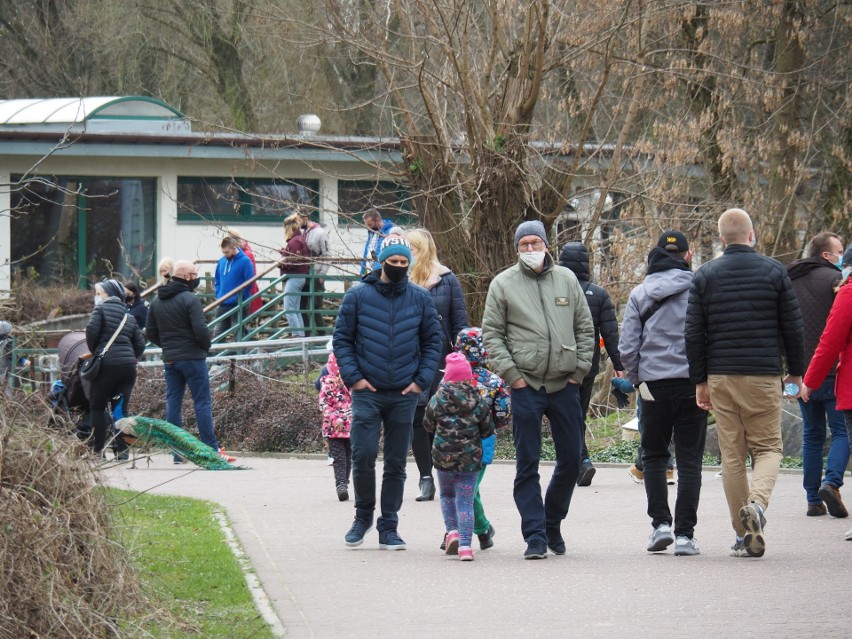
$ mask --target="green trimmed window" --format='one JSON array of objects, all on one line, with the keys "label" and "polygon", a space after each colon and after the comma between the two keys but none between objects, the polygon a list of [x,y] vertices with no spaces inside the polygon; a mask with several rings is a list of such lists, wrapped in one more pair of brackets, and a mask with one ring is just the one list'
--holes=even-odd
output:
[{"label": "green trimmed window", "polygon": [[372,208],[378,209],[384,219],[391,220],[401,226],[409,226],[417,224],[417,217],[411,208],[411,198],[407,188],[395,182],[387,181],[338,180],[338,225],[353,224],[361,224],[363,213]]},{"label": "green trimmed window", "polygon": [[270,179],[178,177],[178,222],[239,222],[278,223],[297,210],[309,211],[313,220],[318,221],[319,195],[319,181],[311,179]]}]

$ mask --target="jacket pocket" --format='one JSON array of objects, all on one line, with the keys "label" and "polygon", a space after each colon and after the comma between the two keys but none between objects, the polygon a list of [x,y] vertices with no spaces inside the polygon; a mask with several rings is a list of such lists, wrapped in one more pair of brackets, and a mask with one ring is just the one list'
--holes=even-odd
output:
[{"label": "jacket pocket", "polygon": [[540,372],[544,365],[546,351],[542,351],[534,348],[523,348],[515,349],[512,353],[512,358],[517,369],[529,373],[533,373]]},{"label": "jacket pocket", "polygon": [[557,370],[561,373],[573,373],[577,367],[577,349],[576,344],[567,345],[562,344],[560,349],[555,353],[556,365]]}]

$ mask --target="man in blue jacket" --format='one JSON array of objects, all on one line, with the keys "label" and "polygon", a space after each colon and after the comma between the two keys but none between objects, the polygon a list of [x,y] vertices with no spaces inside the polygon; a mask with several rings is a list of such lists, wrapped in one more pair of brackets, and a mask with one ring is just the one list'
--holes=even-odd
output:
[{"label": "man in blue jacket", "polygon": [[[232,237],[225,237],[220,244],[223,257],[218,260],[214,281],[216,298],[218,299],[252,278],[255,274],[255,270],[250,258],[241,250],[237,241]],[[230,296],[219,305],[216,312],[216,319],[231,311],[249,295],[249,287],[245,287],[240,293]],[[237,323],[238,315],[235,313],[217,322],[214,332],[214,339],[229,329]],[[246,305],[243,315],[248,315],[248,309]],[[236,335],[238,340],[241,331],[237,330]]]},{"label": "man in blue jacket", "polygon": [[401,506],[406,475],[406,459],[411,440],[413,418],[419,393],[429,385],[437,370],[441,349],[441,330],[434,302],[426,290],[409,283],[407,274],[412,258],[409,244],[404,238],[394,237],[386,239],[378,258],[381,266],[346,293],[334,328],[333,347],[344,383],[351,389],[352,403],[351,437],[353,482],[356,512],[354,522],[345,536],[345,545],[352,547],[362,545],[365,534],[372,528],[376,501],[375,468],[380,432],[384,434],[384,464],[380,503],[381,515],[376,522],[381,550],[402,550],[407,546],[397,532],[398,511]]},{"label": "man in blue jacket", "polygon": [[375,269],[379,268],[380,264],[375,261],[376,257],[381,251],[384,239],[388,236],[391,229],[395,226],[393,221],[389,220],[384,220],[378,210],[371,209],[364,213],[363,218],[364,224],[367,229],[367,236],[363,251],[360,276],[364,277]]}]

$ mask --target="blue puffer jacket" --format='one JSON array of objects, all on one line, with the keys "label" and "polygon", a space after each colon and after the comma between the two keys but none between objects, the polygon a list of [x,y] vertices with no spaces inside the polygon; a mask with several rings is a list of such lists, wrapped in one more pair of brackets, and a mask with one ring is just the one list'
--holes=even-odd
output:
[{"label": "blue puffer jacket", "polygon": [[376,270],[349,290],[344,296],[334,328],[333,347],[344,383],[350,388],[363,378],[379,390],[400,390],[414,382],[423,389],[429,386],[437,370],[441,349],[441,329],[432,297],[427,291],[408,282],[407,277],[397,284],[381,282],[381,270]]},{"label": "blue puffer jacket", "polygon": [[443,332],[443,339],[442,348],[447,354],[451,351],[457,335],[462,329],[469,326],[462,288],[457,278],[450,270],[445,267],[440,275],[437,283],[432,287],[428,289],[434,301]]}]

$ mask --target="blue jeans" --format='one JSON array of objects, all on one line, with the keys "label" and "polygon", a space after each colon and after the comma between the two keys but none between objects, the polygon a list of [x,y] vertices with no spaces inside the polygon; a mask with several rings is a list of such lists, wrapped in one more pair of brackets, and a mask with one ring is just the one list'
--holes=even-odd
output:
[{"label": "blue jeans", "polygon": [[[579,393],[579,385],[569,383],[563,390],[548,394],[544,388],[535,390],[529,386],[511,391],[512,401],[513,431],[516,454],[516,476],[514,482],[513,496],[522,521],[522,533],[527,544],[535,542],[547,543],[546,529],[559,527],[567,513],[579,473],[583,422]],[[548,415],[556,453],[556,464],[544,498],[542,499],[539,470],[542,436],[542,415]]]},{"label": "blue jeans", "polygon": [[803,421],[803,444],[802,448],[803,466],[803,484],[809,504],[821,504],[822,500],[817,493],[823,478],[823,450],[825,442],[827,424],[831,435],[831,442],[825,465],[825,481],[837,488],[843,487],[843,478],[850,454],[850,445],[843,414],[836,409],[836,400],[834,392],[835,377],[831,376],[817,389],[812,392],[809,402],[798,401]]},{"label": "blue jeans", "polygon": [[301,292],[306,281],[304,276],[298,276],[288,275],[285,284],[284,308],[291,334],[294,337],[304,337],[304,324],[300,309]]},{"label": "blue jeans", "polygon": [[412,424],[418,397],[416,393],[401,395],[401,390],[377,391],[363,389],[352,391],[352,420],[350,433],[352,453],[352,478],[355,497],[356,517],[372,523],[376,502],[376,484],[375,465],[378,453],[380,433],[384,434],[383,461],[383,474],[380,499],[381,515],[376,523],[378,532],[397,529],[399,508],[401,507],[406,476],[406,461],[412,435]]},{"label": "blue jeans", "polygon": [[164,363],[164,371],[166,383],[167,421],[176,426],[182,427],[182,418],[181,409],[186,387],[188,386],[193,400],[197,425],[200,440],[218,452],[219,446],[214,434],[211,397],[207,364],[205,359],[195,359]]}]

